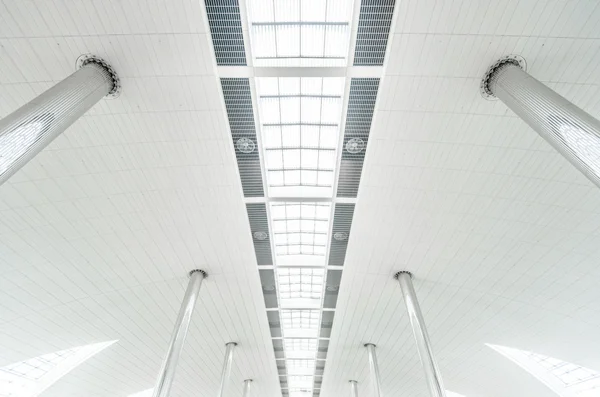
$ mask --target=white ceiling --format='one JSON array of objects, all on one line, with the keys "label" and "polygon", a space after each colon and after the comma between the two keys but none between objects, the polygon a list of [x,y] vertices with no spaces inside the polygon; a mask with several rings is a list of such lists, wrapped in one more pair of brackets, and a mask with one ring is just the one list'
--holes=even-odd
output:
[{"label": "white ceiling", "polygon": [[537,352],[600,370],[599,312],[600,290],[600,191],[501,103],[484,100],[479,93],[479,83],[488,66],[502,56],[516,52],[526,59],[529,72],[595,116],[600,118],[600,4],[595,1],[468,1],[402,0],[397,5],[395,28],[382,81],[343,275],[322,390],[322,397],[340,396],[349,393],[348,379],[358,379],[361,396],[371,395],[366,350],[360,346],[367,342],[377,343],[384,396],[427,396],[427,389],[399,289],[392,277],[397,270],[411,270],[447,389],[469,397],[554,396],[551,391],[521,369],[483,344],[494,343]]},{"label": "white ceiling", "polygon": [[[174,396],[215,396],[226,342],[239,341],[228,397],[241,395],[243,379],[254,378],[254,395],[270,397],[281,393],[245,208],[201,0],[117,0],[7,0],[0,3],[0,116],[4,116],[74,71],[76,57],[89,51],[110,61],[122,78],[124,92],[118,100],[103,100],[0,189],[0,365],[83,344],[119,339],[118,343],[95,356],[50,388],[43,396],[126,396],[153,386],[191,268],[202,268],[208,271],[174,387]],[[597,1],[485,0],[398,0],[395,26],[371,134],[325,370],[322,397],[338,397],[349,393],[347,380],[358,379],[360,395],[370,395],[365,342],[377,343],[385,396],[426,396],[426,387],[398,287],[391,277],[398,270],[411,270],[447,388],[470,397],[552,396],[552,391],[483,344],[490,343],[530,350],[600,370],[599,326],[600,192],[501,103],[485,101],[479,94],[479,82],[487,67],[503,54],[516,53],[526,58],[529,72],[592,114],[600,118],[600,6]]]},{"label": "white ceiling", "polygon": [[203,286],[173,390],[175,396],[216,396],[226,341],[240,342],[235,354],[231,386],[225,396],[241,396],[243,379],[252,378],[256,395],[278,396],[280,388],[250,233],[219,86],[204,12],[198,0],[138,1],[70,1],[0,1],[0,114],[4,116],[74,71],[76,58],[87,51],[107,59],[118,71],[124,87],[119,100],[103,100],[0,189],[0,366],[74,346],[115,339],[120,341],[83,364],[48,390],[43,396],[126,396],[153,386],[187,282],[187,272],[197,267],[210,273]]}]

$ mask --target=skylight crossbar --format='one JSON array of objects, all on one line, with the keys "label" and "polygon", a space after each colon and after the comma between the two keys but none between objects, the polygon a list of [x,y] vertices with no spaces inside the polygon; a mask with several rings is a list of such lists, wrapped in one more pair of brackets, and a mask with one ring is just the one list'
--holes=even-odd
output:
[{"label": "skylight crossbar", "polygon": [[335,95],[321,95],[313,94],[315,95],[305,94],[290,94],[288,95],[261,95],[260,98],[263,99],[270,99],[293,98],[305,98],[326,99],[341,99],[341,96]]},{"label": "skylight crossbar", "polygon": [[262,123],[263,127],[276,127],[297,126],[304,126],[325,127],[337,127],[340,125],[336,123],[310,123],[300,122],[298,123]]},{"label": "skylight crossbar", "polygon": [[315,167],[297,167],[287,168],[283,167],[285,168],[270,168],[266,170],[272,172],[294,171],[308,171],[327,172],[334,172],[334,170],[332,169],[323,168]]},{"label": "skylight crossbar", "polygon": [[273,22],[253,22],[251,26],[345,26],[349,26],[349,22],[342,22],[320,21],[277,21]]},{"label": "skylight crossbar", "polygon": [[280,147],[268,147],[263,150],[272,151],[294,150],[307,150],[326,151],[335,151],[336,149],[337,148],[319,147],[318,147],[296,146],[284,146]]}]

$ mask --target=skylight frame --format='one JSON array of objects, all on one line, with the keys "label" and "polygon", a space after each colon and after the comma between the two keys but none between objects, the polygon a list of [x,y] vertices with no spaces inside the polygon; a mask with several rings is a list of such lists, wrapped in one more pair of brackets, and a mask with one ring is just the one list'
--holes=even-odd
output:
[{"label": "skylight frame", "polygon": [[253,61],[255,66],[293,67],[343,67],[348,65],[349,48],[351,31],[350,26],[353,7],[345,0],[288,0],[284,2],[273,0],[253,0],[248,8],[250,33],[254,57]]},{"label": "skylight frame", "polygon": [[336,173],[343,97],[344,79],[332,77],[274,77],[257,79],[257,93],[261,116],[261,128],[267,185],[270,197],[292,197],[296,196],[325,197],[332,197]]}]

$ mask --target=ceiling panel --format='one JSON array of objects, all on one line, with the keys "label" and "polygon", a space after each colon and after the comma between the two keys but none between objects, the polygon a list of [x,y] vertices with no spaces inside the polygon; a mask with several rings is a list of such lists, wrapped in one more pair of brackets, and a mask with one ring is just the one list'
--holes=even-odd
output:
[{"label": "ceiling panel", "polygon": [[243,379],[254,378],[253,389],[260,395],[281,395],[257,266],[230,134],[203,7],[199,1],[84,1],[55,1],[2,2],[0,11],[0,117],[8,114],[75,70],[77,56],[90,52],[109,60],[122,78],[123,94],[116,100],[103,100],[51,144],[0,189],[0,366],[75,346],[117,339],[116,343],[87,361],[46,391],[44,396],[126,396],[148,389],[154,385],[187,282],[187,272],[195,268],[206,269],[210,276],[204,282],[173,389],[174,395],[215,396],[227,341],[237,341],[231,381],[224,396],[241,396]]},{"label": "ceiling panel", "polygon": [[428,396],[427,389],[399,289],[392,276],[398,270],[411,270],[447,389],[468,397],[553,396],[553,392],[526,372],[485,345],[491,343],[532,351],[596,370],[600,370],[600,347],[596,337],[600,314],[596,308],[600,296],[595,286],[600,280],[600,191],[500,102],[482,99],[478,83],[488,66],[504,55],[515,53],[524,57],[530,73],[595,116],[600,117],[598,74],[600,63],[600,42],[597,27],[600,17],[600,7],[593,1],[516,1],[494,2],[470,0],[444,1],[399,1],[384,77],[381,81],[338,298],[321,395],[331,397],[349,393],[348,379],[358,379],[360,395],[371,396],[367,356],[363,343],[377,343],[384,395]]}]

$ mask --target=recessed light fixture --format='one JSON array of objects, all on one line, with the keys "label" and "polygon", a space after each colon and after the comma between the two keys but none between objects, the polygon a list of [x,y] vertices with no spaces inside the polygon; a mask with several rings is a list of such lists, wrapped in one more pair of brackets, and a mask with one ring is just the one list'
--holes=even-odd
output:
[{"label": "recessed light fixture", "polygon": [[254,232],[253,235],[256,240],[266,240],[268,236],[266,232],[262,231],[256,231],[258,232]]},{"label": "recessed light fixture", "polygon": [[335,232],[333,235],[334,239],[340,241],[344,241],[348,239],[348,233],[344,232]]},{"label": "recessed light fixture", "polygon": [[359,153],[363,151],[365,147],[365,145],[364,141],[360,138],[351,138],[346,144],[346,149],[349,153],[354,154],[355,154]]},{"label": "recessed light fixture", "polygon": [[237,148],[240,152],[248,154],[253,152],[255,150],[256,146],[255,142],[252,139],[244,137],[237,140],[236,145]]}]

